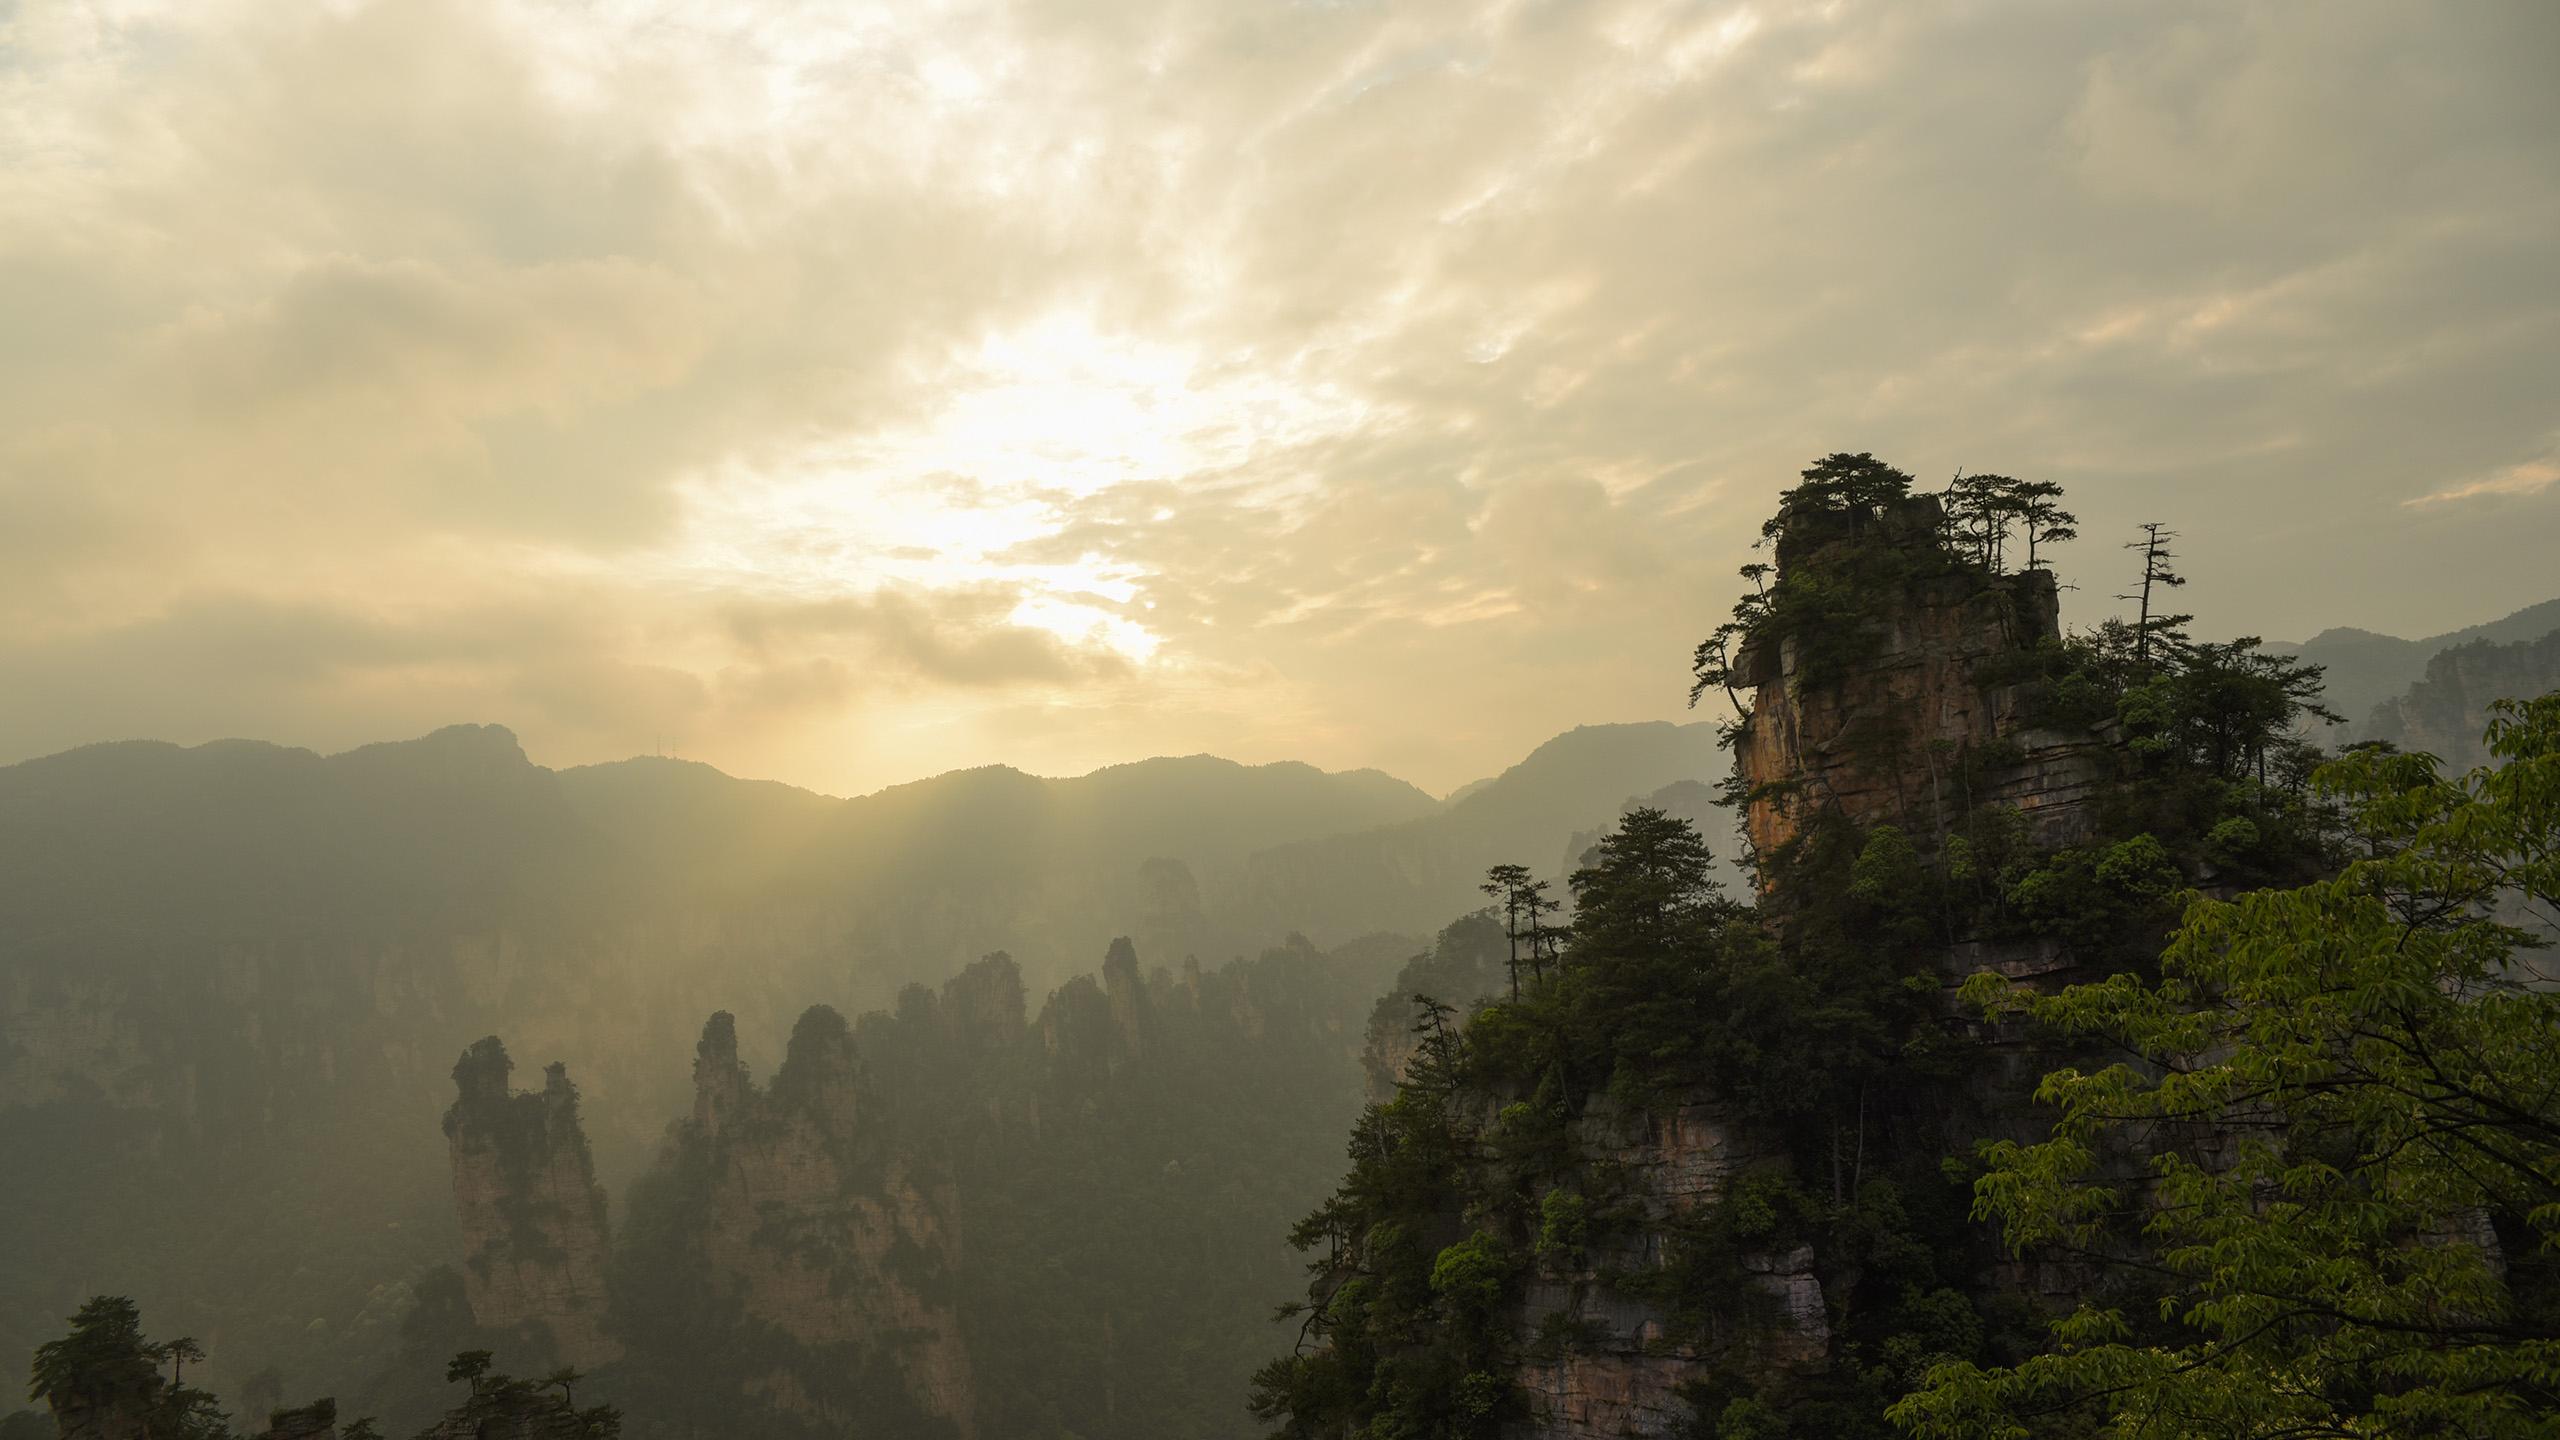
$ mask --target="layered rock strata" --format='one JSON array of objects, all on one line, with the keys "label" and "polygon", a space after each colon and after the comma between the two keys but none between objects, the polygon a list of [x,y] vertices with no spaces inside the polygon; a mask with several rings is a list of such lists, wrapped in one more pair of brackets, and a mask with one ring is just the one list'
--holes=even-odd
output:
[{"label": "layered rock strata", "polygon": [[1996,660],[2059,641],[2057,581],[2049,570],[1991,575],[1969,567],[1930,564],[1944,519],[1935,499],[1917,496],[1886,513],[1878,534],[1843,535],[1814,524],[1789,533],[1779,549],[1780,570],[1822,563],[1835,547],[1884,545],[1919,559],[1890,600],[1856,617],[1854,637],[1826,634],[1819,642],[1827,651],[1849,638],[1863,654],[1853,665],[1817,652],[1814,638],[1791,633],[1743,648],[1734,670],[1754,691],[1749,713],[1735,742],[1736,766],[1751,796],[1745,828],[1757,852],[1765,857],[1797,837],[1816,814],[1829,811],[1863,827],[1891,822],[1926,841],[1974,804],[2000,803],[2022,811],[2037,842],[2061,846],[2085,837],[2094,819],[2092,802],[2108,771],[2104,737],[2039,729],[2026,722],[2018,686],[1991,680]]},{"label": "layered rock strata", "polygon": [[[1560,1325],[1577,1336],[1555,1356],[1526,1362],[1517,1378],[1532,1400],[1532,1420],[1518,1432],[1535,1440],[1618,1440],[1622,1437],[1667,1437],[1689,1433],[1695,1419],[1683,1390],[1709,1362],[1735,1358],[1719,1338],[1682,1334],[1662,1302],[1644,1297],[1628,1281],[1670,1264],[1665,1237],[1670,1226],[1715,1200],[1742,1166],[1758,1158],[1714,1103],[1701,1101],[1632,1113],[1598,1106],[1575,1121],[1577,1154],[1621,1176],[1644,1218],[1611,1243],[1541,1258],[1518,1309],[1520,1334]],[[1789,1368],[1820,1364],[1830,1344],[1829,1321],[1811,1247],[1799,1245],[1780,1253],[1747,1255],[1743,1261],[1749,1284],[1763,1299],[1764,1320],[1731,1339],[1758,1363]]]}]

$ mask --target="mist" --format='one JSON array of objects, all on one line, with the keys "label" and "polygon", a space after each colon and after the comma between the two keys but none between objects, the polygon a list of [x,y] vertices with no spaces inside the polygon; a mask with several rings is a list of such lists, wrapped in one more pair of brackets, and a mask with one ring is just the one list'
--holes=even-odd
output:
[{"label": "mist", "polygon": [[1363,1435],[1482,1440],[2307,1433],[2545,1434],[2554,1328],[2554,752],[2560,752],[2560,281],[2560,13],[2547,5],[1851,3],[572,5],[543,0],[29,1],[0,9],[0,1351],[30,1367],[0,1437],[1230,1440]]}]

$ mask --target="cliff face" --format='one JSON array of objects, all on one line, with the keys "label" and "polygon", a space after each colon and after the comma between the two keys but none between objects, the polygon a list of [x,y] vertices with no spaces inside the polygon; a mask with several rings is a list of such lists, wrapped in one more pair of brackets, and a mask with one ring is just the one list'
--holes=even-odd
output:
[{"label": "cliff face", "polygon": [[[945,1161],[930,1148],[900,1143],[864,1122],[868,1107],[852,1034],[840,1014],[821,1005],[806,1012],[793,1032],[784,1062],[769,1087],[756,1087],[738,1056],[734,1021],[725,1013],[713,1016],[697,1049],[695,1111],[671,1139],[665,1167],[696,1189],[691,1247],[712,1301],[785,1342],[750,1391],[778,1410],[842,1427],[860,1419],[846,1381],[891,1382],[914,1411],[965,1437],[974,1433],[971,1369],[952,1291],[961,1253],[958,1198]],[[993,982],[976,986],[969,1009],[975,1017],[1005,1008]]]},{"label": "cliff face", "polygon": [[[2039,843],[2068,844],[2087,832],[2089,803],[2106,773],[2101,738],[2037,730],[2022,722],[2017,688],[1985,679],[1991,661],[2059,640],[2057,582],[2049,570],[1996,575],[1915,563],[1890,603],[1872,606],[1814,640],[1795,633],[1745,649],[1734,668],[1754,690],[1749,716],[1735,744],[1736,766],[1751,794],[1746,833],[1763,856],[1796,838],[1813,815],[1829,809],[1864,827],[1890,822],[1921,838],[1937,835],[1965,804],[2002,803],[2023,811]],[[1835,562],[1845,548],[1926,558],[1934,551],[1943,516],[1935,499],[1917,496],[1885,514],[1883,548],[1872,534],[1852,538],[1810,525],[1789,534],[1779,547],[1780,573]],[[1855,647],[1845,664],[1836,654],[1844,643]]]},{"label": "cliff face", "polygon": [[1419,1049],[1414,996],[1423,993],[1454,1007],[1452,1020],[1461,1023],[1478,1002],[1502,994],[1507,984],[1507,958],[1511,947],[1499,924],[1486,913],[1463,917],[1444,929],[1430,952],[1414,956],[1400,969],[1391,988],[1373,1004],[1362,1037],[1360,1059],[1367,1101],[1380,1104],[1393,1098]]},{"label": "cliff face", "polygon": [[510,1091],[512,1062],[495,1036],[471,1046],[453,1069],[459,1095],[445,1117],[456,1209],[463,1240],[465,1290],[475,1322],[494,1330],[540,1329],[560,1362],[588,1369],[618,1358],[621,1349],[606,1333],[608,1234],[606,1203],[579,1120],[577,1092],[560,1063],[548,1066],[541,1091]]},{"label": "cliff face", "polygon": [[338,1440],[336,1401],[323,1399],[307,1406],[276,1411],[271,1415],[269,1427],[257,1435],[256,1440]]},{"label": "cliff face", "polygon": [[138,1406],[122,1399],[97,1401],[83,1398],[53,1405],[52,1416],[59,1436],[64,1440],[149,1440],[150,1431],[147,1414]]},{"label": "cliff face", "polygon": [[[1763,865],[1826,814],[1866,828],[1893,824],[1925,851],[1941,843],[1968,810],[1991,804],[2019,811],[2028,843],[2043,850],[2081,843],[2097,832],[2100,793],[2117,772],[2110,736],[2039,729],[2025,720],[2023,686],[2000,679],[2016,656],[2059,641],[2056,578],[2042,569],[2004,575],[1944,563],[1938,503],[1922,496],[1891,508],[1855,537],[1800,525],[1779,547],[1780,570],[1860,564],[1864,608],[1828,634],[1745,649],[1734,669],[1753,688],[1751,711],[1736,740],[1736,767],[1748,788],[1745,828]],[[1697,1091],[1631,1109],[1599,1101],[1573,1122],[1574,1153],[1597,1172],[1618,1175],[1638,1220],[1605,1245],[1541,1249],[1513,1318],[1520,1335],[1563,1321],[1575,1338],[1532,1354],[1515,1378],[1530,1398],[1531,1418],[1506,1432],[1510,1440],[1611,1440],[1696,1434],[1695,1388],[1711,1374],[1815,1374],[1833,1366],[1835,1302],[1825,1278],[1854,1293],[1858,1266],[1801,1242],[1742,1256],[1727,1282],[1747,1319],[1723,1328],[1681,1325],[1647,1280],[1676,1263],[1674,1236],[1725,1197],[1739,1174],[1788,1172],[1785,1137],[1752,1133],[1714,1093]],[[1965,1110],[1964,1133],[1987,1133],[2015,1122],[2037,1069],[1994,1037],[1980,1072],[1927,1103]],[[1949,946],[1939,968],[1950,981],[1985,967],[2022,977],[2065,969],[2069,959],[2056,944],[1962,940]],[[1895,1124],[1936,1127],[1945,1117],[1901,1109]]]},{"label": "cliff face", "polygon": [[[1647,1111],[1597,1107],[1574,1122],[1575,1147],[1584,1157],[1622,1171],[1642,1219],[1621,1241],[1542,1256],[1517,1308],[1516,1322],[1525,1334],[1553,1315],[1580,1329],[1583,1339],[1549,1358],[1532,1358],[1516,1378],[1532,1398],[1534,1420],[1518,1433],[1541,1440],[1610,1440],[1687,1435],[1695,1422],[1684,1390],[1708,1364],[1737,1358],[1712,1342],[1681,1335],[1664,1302],[1640,1294],[1637,1281],[1669,1264],[1667,1234],[1722,1195],[1742,1166],[1768,1157],[1753,1150],[1720,1107],[1704,1099]],[[1769,1324],[1749,1330],[1738,1342],[1752,1363],[1785,1368],[1820,1364],[1831,1341],[1824,1295],[1809,1245],[1744,1257],[1749,1286],[1764,1299]]]}]

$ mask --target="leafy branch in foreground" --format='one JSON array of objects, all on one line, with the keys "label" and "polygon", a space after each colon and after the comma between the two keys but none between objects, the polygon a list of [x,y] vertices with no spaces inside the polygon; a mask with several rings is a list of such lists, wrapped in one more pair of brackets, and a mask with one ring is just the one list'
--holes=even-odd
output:
[{"label": "leafy branch in foreground", "polygon": [[2192,903],[2154,983],[2131,973],[2041,997],[1977,976],[1973,996],[2066,1033],[2110,1041],[2139,1058],[2092,1072],[2057,1070],[2038,1092],[2062,1117],[2042,1144],[1989,1143],[1974,1206],[2024,1258],[2130,1282],[2148,1306],[2109,1291],[2054,1325],[2055,1348],[2005,1369],[1943,1363],[1890,1414],[1910,1432],[1937,1440],[2063,1435],[2560,1437],[2560,997],[2529,966],[2540,940],[2504,921],[2560,916],[2560,693],[2498,707],[2488,738],[2501,766],[2446,779],[2430,757],[2360,749],[2320,771],[2315,783],[2345,804],[2362,856],[2332,881]]}]

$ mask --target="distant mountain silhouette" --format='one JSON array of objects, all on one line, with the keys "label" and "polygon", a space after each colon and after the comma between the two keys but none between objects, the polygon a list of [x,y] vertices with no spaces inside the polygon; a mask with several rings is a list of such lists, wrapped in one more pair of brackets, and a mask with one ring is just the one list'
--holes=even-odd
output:
[{"label": "distant mountain silhouette", "polygon": [[2475,641],[2504,643],[2534,640],[2560,629],[2560,597],[2521,609],[2496,620],[2421,639],[2408,639],[2350,627],[2325,629],[2304,642],[2269,641],[2264,648],[2272,652],[2292,654],[2326,667],[2327,704],[2348,719],[2334,738],[2357,739],[2370,738],[2369,718],[2377,707],[2398,697],[2425,678],[2429,661],[2443,651]]},{"label": "distant mountain silhouette", "polygon": [[[1000,949],[1019,960],[1033,1003],[1126,934],[1150,967],[1257,955],[1298,931],[1328,946],[1384,930],[1421,938],[1477,904],[1482,868],[1505,859],[1544,867],[1633,798],[1712,771],[1707,726],[1590,726],[1558,738],[1463,798],[1445,803],[1384,774],[1191,756],[1145,760],[1060,780],[989,766],[843,800],[662,758],[553,771],[531,761],[504,727],[468,725],[330,756],[251,741],[102,744],[0,768],[0,1155],[0,1352],[25,1353],[91,1292],[132,1293],[155,1313],[204,1314],[219,1297],[235,1354],[294,1353],[323,1368],[369,1343],[356,1330],[305,1333],[314,1316],[399,1315],[381,1280],[451,1253],[451,1212],[434,1143],[452,1056],[497,1031],[531,1063],[572,1062],[599,1171],[617,1192],[685,1104],[688,1055],[703,1015],[728,1009],[748,1036],[781,1035],[811,1002],[860,1013]],[[172,1238],[141,1273],[99,1268],[129,1250],[82,1241],[102,1228]]]},{"label": "distant mountain silhouette", "polygon": [[1549,741],[1503,774],[1464,788],[1432,814],[1370,831],[1278,846],[1253,858],[1249,906],[1257,913],[1281,915],[1325,906],[1350,934],[1373,929],[1414,931],[1425,927],[1429,913],[1454,914],[1483,903],[1476,889],[1489,865],[1518,861],[1546,875],[1571,838],[1613,822],[1627,800],[1652,794],[1678,781],[1721,776],[1729,762],[1717,746],[1712,723],[1581,726]]}]

